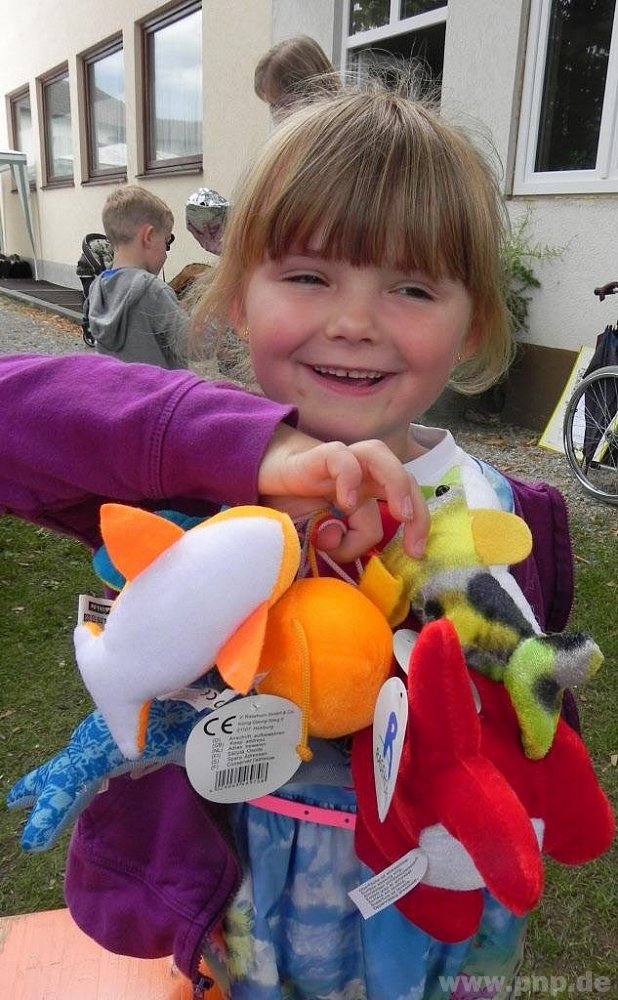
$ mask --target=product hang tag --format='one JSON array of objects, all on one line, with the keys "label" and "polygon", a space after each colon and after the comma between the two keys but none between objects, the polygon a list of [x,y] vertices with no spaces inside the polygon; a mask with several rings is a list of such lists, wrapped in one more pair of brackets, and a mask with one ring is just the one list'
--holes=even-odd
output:
[{"label": "product hang tag", "polygon": [[374,713],[373,728],[373,752],[374,776],[379,819],[383,822],[390,806],[398,772],[408,716],[407,689],[399,677],[391,677],[384,683],[378,696]]},{"label": "product hang tag", "polygon": [[410,629],[398,629],[393,635],[393,653],[398,664],[404,673],[408,674],[409,663],[411,654],[418,637],[418,633]]},{"label": "product hang tag", "polygon": [[296,751],[301,731],[301,714],[297,706],[287,699],[270,695],[255,695],[239,699],[199,721],[190,734],[185,751],[185,764],[189,780],[199,794],[212,801],[227,803],[245,801],[271,793],[287,782],[299,767],[300,760]]},{"label": "product hang tag", "polygon": [[348,894],[361,913],[364,919],[370,918],[408,893],[421,881],[427,868],[428,858],[421,849],[415,848],[377,875],[363,883]]},{"label": "product hang tag", "polygon": [[96,597],[92,595],[80,594],[78,600],[77,625],[81,625],[90,622],[104,628],[108,616],[114,601],[106,598]]}]

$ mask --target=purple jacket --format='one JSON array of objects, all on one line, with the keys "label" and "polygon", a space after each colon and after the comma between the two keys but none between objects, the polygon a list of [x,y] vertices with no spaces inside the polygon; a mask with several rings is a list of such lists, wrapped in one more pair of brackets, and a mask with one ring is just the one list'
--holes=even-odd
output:
[{"label": "purple jacket", "polygon": [[191,513],[207,513],[223,503],[254,503],[257,499],[257,471],[273,432],[282,421],[295,422],[294,410],[223,384],[206,382],[186,370],[168,371],[147,364],[127,364],[97,355],[54,357],[23,355],[0,358],[0,409],[4,427],[0,439],[0,514],[8,513],[77,537],[91,547],[101,544],[98,525],[100,504],[110,499],[152,508],[165,506]]},{"label": "purple jacket", "polygon": [[[213,502],[255,502],[258,463],[278,422],[291,417],[291,410],[227,387],[204,383],[190,374],[78,355],[62,359],[30,357],[0,359],[0,406],[9,432],[0,443],[0,509],[73,534],[90,544],[98,544],[98,508],[108,498],[149,506],[170,506],[192,512],[207,512]],[[147,958],[173,954],[181,971],[195,980],[204,936],[216,926],[239,883],[239,866],[225,829],[225,815],[193,792],[182,768],[171,765],[135,781],[126,776],[112,780],[106,794],[97,796],[76,822],[69,850],[65,886],[66,901],[78,926],[110,951]],[[543,627],[554,632],[563,628],[569,617],[572,595],[572,560],[565,506],[559,492],[544,484],[528,485],[512,479],[516,512],[530,524],[534,540],[533,555],[513,571]]]}]

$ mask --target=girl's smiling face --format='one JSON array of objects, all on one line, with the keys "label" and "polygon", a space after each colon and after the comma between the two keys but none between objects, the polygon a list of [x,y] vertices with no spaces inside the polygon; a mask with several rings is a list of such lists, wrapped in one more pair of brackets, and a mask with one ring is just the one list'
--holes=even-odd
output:
[{"label": "girl's smiling face", "polygon": [[383,441],[404,461],[416,456],[408,430],[409,423],[423,414],[442,392],[460,352],[465,358],[473,339],[470,335],[472,299],[461,281],[428,277],[375,266],[354,267],[345,261],[327,259],[311,247],[285,255],[280,261],[267,259],[253,270],[246,284],[244,302],[236,311],[249,332],[249,344],[255,375],[266,397],[298,407],[300,429],[322,440],[340,440],[346,443],[375,438]]}]

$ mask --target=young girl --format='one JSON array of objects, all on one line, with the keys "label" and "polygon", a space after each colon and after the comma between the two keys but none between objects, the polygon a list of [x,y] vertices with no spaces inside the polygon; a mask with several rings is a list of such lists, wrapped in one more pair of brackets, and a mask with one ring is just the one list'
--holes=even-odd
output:
[{"label": "young girl", "polygon": [[[363,473],[383,485],[391,477],[373,469],[371,454],[392,454],[422,486],[436,486],[448,469],[477,463],[457,446],[449,432],[415,424],[450,380],[470,391],[480,391],[505,370],[512,352],[503,296],[500,259],[505,216],[492,170],[466,137],[430,110],[396,93],[379,91],[340,94],[293,113],[271,137],[235,196],[219,265],[197,311],[197,322],[230,324],[247,343],[258,382],[267,398],[297,410],[300,430],[324,442],[341,442],[364,456]],[[167,767],[136,782],[120,777],[83,812],[74,831],[67,872],[67,900],[78,923],[108,948],[146,956],[173,952],[180,965],[195,977],[200,953],[225,993],[235,1000],[378,1000],[507,995],[496,983],[474,993],[468,974],[502,977],[507,985],[521,956],[525,925],[488,896],[481,927],[474,939],[448,946],[430,938],[391,906],[365,922],[347,895],[370,875],[355,855],[352,831],[337,820],[355,809],[348,757],[341,745],[316,747],[310,785],[297,779],[278,792],[272,810],[245,803],[228,807],[225,817],[240,864],[240,884],[224,865],[215,873],[209,854],[217,831],[206,823],[205,808],[177,768]],[[244,454],[237,438],[231,437],[210,495],[214,501],[244,500],[247,490],[235,489],[229,463]],[[514,504],[509,483],[495,471],[487,471],[505,508]],[[309,505],[292,508],[302,534]],[[204,912],[218,891],[216,920]],[[443,977],[460,977],[456,992]],[[123,498],[119,482],[107,494]],[[179,498],[196,496],[182,485]],[[165,464],[165,444],[156,443]]]},{"label": "young girl", "polygon": [[[221,261],[197,311],[197,321],[230,323],[247,342],[255,375],[266,397],[298,407],[300,428],[319,439],[352,442],[373,437],[387,444],[422,486],[437,485],[447,469],[474,461],[460,450],[448,432],[421,427],[414,423],[436,400],[449,380],[476,392],[504,372],[512,354],[509,326],[502,295],[501,253],[505,214],[492,171],[466,137],[427,108],[396,94],[379,90],[344,94],[298,111],[281,125],[251,169],[235,197]],[[477,939],[449,947],[432,940],[390,907],[364,922],[346,895],[368,875],[354,854],[352,834],[340,828],[246,805],[230,811],[243,865],[243,882],[226,921],[234,943],[221,939],[206,949],[209,966],[227,977],[233,1000],[325,997],[375,1000],[448,997],[440,977],[461,974],[469,967],[482,974],[510,977],[520,957],[525,925],[489,898]],[[297,784],[283,790],[284,801],[353,811],[354,795],[348,788]]]}]

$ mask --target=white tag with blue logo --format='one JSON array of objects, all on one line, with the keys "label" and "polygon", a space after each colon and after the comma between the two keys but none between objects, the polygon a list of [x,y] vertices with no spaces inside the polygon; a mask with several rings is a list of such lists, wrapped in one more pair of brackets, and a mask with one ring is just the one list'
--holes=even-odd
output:
[{"label": "white tag with blue logo", "polygon": [[393,649],[394,655],[398,664],[403,671],[408,674],[410,658],[415,644],[418,638],[418,633],[410,629],[398,629],[393,636]]},{"label": "white tag with blue logo", "polygon": [[399,677],[392,677],[385,682],[379,693],[374,713],[373,728],[373,745],[374,775],[379,818],[382,823],[388,812],[394,791],[408,719],[407,689]]}]

